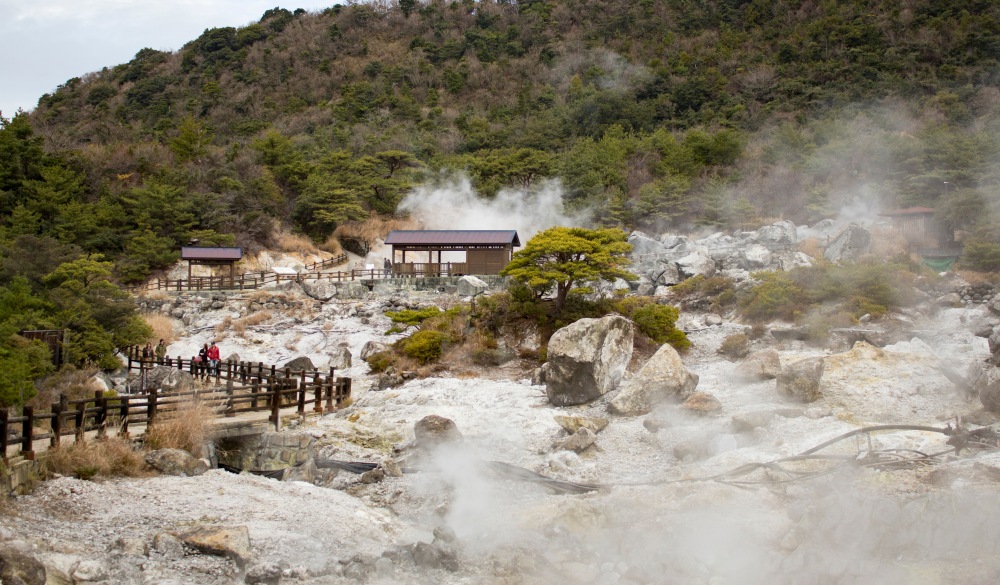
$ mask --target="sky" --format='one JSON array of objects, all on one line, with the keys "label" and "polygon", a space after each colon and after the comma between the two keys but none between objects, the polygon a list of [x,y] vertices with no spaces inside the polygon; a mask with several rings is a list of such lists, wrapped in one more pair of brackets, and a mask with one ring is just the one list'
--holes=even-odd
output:
[{"label": "sky", "polygon": [[72,78],[130,61],[139,50],[146,47],[166,51],[176,51],[209,28],[246,25],[258,21],[265,11],[277,6],[291,10],[302,8],[310,12],[317,12],[336,3],[346,4],[346,0],[291,0],[291,5],[275,0],[0,0],[0,114],[10,119],[20,107],[27,111],[34,109],[40,97]]}]

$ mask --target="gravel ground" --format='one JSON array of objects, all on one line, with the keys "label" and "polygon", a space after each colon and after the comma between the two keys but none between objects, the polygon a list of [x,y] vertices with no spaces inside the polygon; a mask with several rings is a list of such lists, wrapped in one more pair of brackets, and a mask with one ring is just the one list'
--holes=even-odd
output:
[{"label": "gravel ground", "polygon": [[[96,557],[104,570],[88,583],[195,583],[271,582],[294,583],[544,583],[748,585],[822,583],[920,584],[998,582],[1000,564],[994,551],[1000,535],[1000,454],[974,451],[945,457],[939,465],[893,469],[854,468],[807,481],[783,481],[787,476],[772,470],[755,471],[742,486],[695,480],[742,466],[792,456],[851,429],[877,424],[915,424],[937,426],[979,410],[939,374],[938,364],[964,368],[988,355],[984,340],[968,332],[989,317],[981,308],[944,310],[919,328],[939,332],[932,341],[916,339],[880,349],[861,345],[837,355],[796,342],[777,345],[783,363],[825,354],[824,397],[810,406],[788,403],[777,394],[774,381],[740,383],[732,376],[735,365],[715,353],[722,340],[745,327],[730,323],[691,331],[694,346],[683,361],[700,376],[699,388],[719,399],[723,410],[711,416],[695,416],[669,405],[646,417],[609,417],[606,399],[582,407],[554,408],[546,402],[544,389],[527,381],[445,376],[412,381],[387,391],[369,391],[364,366],[354,366],[356,401],[351,407],[307,423],[322,445],[321,455],[337,459],[375,461],[396,458],[409,463],[414,422],[431,413],[453,419],[465,438],[465,446],[421,462],[421,470],[368,485],[342,471],[328,487],[213,471],[196,478],[167,477],[90,482],[62,477],[8,504],[0,536],[7,544],[59,558],[66,567]],[[156,534],[204,524],[248,527],[253,559],[243,566],[223,558],[156,548]],[[330,333],[315,333],[327,343],[346,340],[355,356],[366,340],[382,340],[388,322],[359,304],[326,304],[313,321],[288,326],[309,331],[331,321]],[[525,483],[496,477],[479,465],[482,460],[502,461],[563,480],[603,484],[606,488],[586,495],[557,495]],[[552,418],[559,413],[611,418],[594,446],[580,454],[553,448],[566,435]],[[254,333],[225,341],[245,358],[265,360],[286,354],[295,330]],[[948,449],[942,434],[916,431],[872,434],[870,447],[935,453]],[[458,570],[397,553],[419,542],[439,544],[449,532],[448,548],[457,554]],[[802,415],[771,416],[766,426],[739,434],[731,421],[734,414],[797,409]],[[853,457],[869,448],[868,438],[840,442],[832,452]],[[651,433],[642,422],[654,416],[664,427]],[[314,343],[302,334],[297,350]],[[817,469],[815,461],[795,469]]]}]

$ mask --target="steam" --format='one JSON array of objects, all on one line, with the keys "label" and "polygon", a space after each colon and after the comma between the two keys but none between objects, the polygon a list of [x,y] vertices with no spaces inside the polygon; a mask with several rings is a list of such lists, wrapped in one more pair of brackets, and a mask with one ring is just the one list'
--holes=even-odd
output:
[{"label": "steam", "polygon": [[567,212],[563,205],[563,192],[560,182],[556,180],[543,181],[530,191],[503,189],[492,199],[480,198],[467,175],[459,173],[416,188],[399,204],[399,210],[407,212],[426,229],[501,230],[515,229],[523,243],[536,233],[554,226],[582,226],[586,224],[587,217],[586,213],[575,214]]}]

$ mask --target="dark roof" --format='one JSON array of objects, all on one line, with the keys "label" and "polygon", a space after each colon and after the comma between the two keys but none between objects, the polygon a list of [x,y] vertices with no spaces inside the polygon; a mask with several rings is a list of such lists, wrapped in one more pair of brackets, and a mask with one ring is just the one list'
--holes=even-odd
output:
[{"label": "dark roof", "polygon": [[231,260],[236,261],[241,259],[243,254],[241,247],[182,247],[181,256],[181,260]]},{"label": "dark roof", "polygon": [[908,208],[886,211],[881,213],[880,215],[889,217],[896,216],[918,215],[929,214],[935,214],[935,209],[927,207],[912,207]]},{"label": "dark roof", "polygon": [[516,230],[393,230],[384,241],[389,245],[413,245],[430,246],[439,245],[456,246],[497,245],[512,245],[516,247],[521,246]]}]

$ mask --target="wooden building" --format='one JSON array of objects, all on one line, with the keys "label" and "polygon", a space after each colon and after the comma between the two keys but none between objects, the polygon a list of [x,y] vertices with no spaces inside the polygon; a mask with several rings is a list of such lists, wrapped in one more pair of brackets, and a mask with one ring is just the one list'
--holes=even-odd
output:
[{"label": "wooden building", "polygon": [[[496,275],[510,262],[514,248],[521,245],[516,230],[393,230],[384,242],[392,247],[393,274],[404,276],[474,275]],[[464,252],[465,262],[442,262],[442,252]],[[417,262],[426,253],[427,262]]]},{"label": "wooden building", "polygon": [[891,219],[894,229],[901,234],[911,248],[922,249],[949,249],[955,246],[954,233],[935,218],[935,209],[927,207],[912,207],[883,212],[880,215]]},{"label": "wooden building", "polygon": [[188,262],[188,278],[191,279],[192,275],[192,266],[196,265],[209,266],[229,266],[229,276],[231,279],[235,277],[235,263],[241,260],[243,253],[242,248],[238,247],[212,247],[190,246],[181,248],[181,259]]}]

